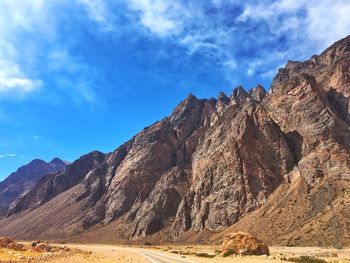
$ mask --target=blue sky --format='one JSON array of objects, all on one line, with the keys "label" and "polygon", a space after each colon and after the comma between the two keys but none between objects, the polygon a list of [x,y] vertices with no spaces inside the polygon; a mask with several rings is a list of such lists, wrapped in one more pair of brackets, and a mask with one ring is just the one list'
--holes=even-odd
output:
[{"label": "blue sky", "polygon": [[35,158],[40,158],[48,161],[56,156],[71,161],[92,150],[111,151],[145,127],[171,113],[172,109],[191,92],[201,98],[215,97],[221,90],[229,94],[235,86],[241,84],[248,89],[260,83],[268,88],[278,68],[284,66],[287,60],[303,60],[321,51],[337,40],[349,34],[350,22],[350,4],[348,0],[293,0],[260,1],[214,0],[44,0],[0,0],[0,178],[4,177],[17,168]]}]

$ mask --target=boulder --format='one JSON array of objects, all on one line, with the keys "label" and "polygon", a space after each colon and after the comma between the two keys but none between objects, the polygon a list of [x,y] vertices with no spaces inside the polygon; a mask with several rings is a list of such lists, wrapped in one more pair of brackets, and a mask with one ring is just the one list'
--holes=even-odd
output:
[{"label": "boulder", "polygon": [[232,254],[241,255],[269,255],[269,249],[267,245],[255,237],[248,233],[242,232],[232,232],[234,233],[227,234],[224,239],[222,246],[222,255],[227,256]]},{"label": "boulder", "polygon": [[40,252],[50,252],[52,248],[50,247],[48,243],[39,243],[34,247],[35,251]]},{"label": "boulder", "polygon": [[13,242],[11,243],[6,247],[9,249],[15,250],[18,251],[25,251],[26,249],[25,245],[18,243]]},{"label": "boulder", "polygon": [[15,242],[11,239],[7,237],[0,237],[0,247],[6,247],[10,244]]}]

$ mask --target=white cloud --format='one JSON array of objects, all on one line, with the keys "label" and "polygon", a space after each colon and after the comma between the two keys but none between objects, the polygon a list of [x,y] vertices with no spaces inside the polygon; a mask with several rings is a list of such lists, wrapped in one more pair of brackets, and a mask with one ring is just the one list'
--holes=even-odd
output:
[{"label": "white cloud", "polygon": [[[24,67],[22,62],[34,59],[35,55],[22,37],[22,32],[40,32],[48,38],[53,38],[52,31],[49,25],[45,9],[44,0],[23,1],[17,0],[4,0],[0,2],[1,17],[0,15],[0,96],[5,97],[18,98],[18,94],[22,97],[42,87],[43,81],[32,75],[33,71],[29,63]],[[47,21],[43,23],[44,17]]]},{"label": "white cloud", "polygon": [[[290,32],[292,41],[293,36],[305,40],[298,43],[300,49],[303,45],[302,49],[307,52],[311,49],[317,48],[317,52],[321,51],[336,41],[350,34],[350,21],[349,17],[350,11],[350,2],[347,0],[335,0],[330,3],[328,0],[277,0],[270,4],[262,2],[251,4],[245,4],[243,13],[237,18],[237,21],[246,21],[249,19],[266,22],[275,33]],[[304,12],[304,15],[299,14]]]},{"label": "white cloud", "polygon": [[187,16],[189,15],[186,9],[179,3],[175,1],[165,0],[131,0],[127,2],[130,8],[130,9],[139,13],[140,19],[141,24],[151,32],[161,37],[164,37],[173,35],[177,35],[181,33],[183,29],[183,23]]},{"label": "white cloud", "polygon": [[322,0],[320,1],[315,1],[307,2],[307,32],[310,39],[314,40],[318,44],[320,49],[324,49],[330,45],[334,42],[350,34],[350,1],[344,0],[335,0],[330,3],[329,1]]},{"label": "white cloud", "polygon": [[107,3],[103,0],[78,0],[78,2],[82,4],[84,7],[90,19],[100,25],[103,30],[109,31],[113,31],[115,26],[112,21],[112,17],[113,15],[109,12]]},{"label": "white cloud", "polygon": [[[7,65],[10,63],[3,63],[2,64],[0,60],[0,95],[6,95],[10,93],[18,95],[24,95],[28,93],[32,92],[40,88],[42,84],[42,81],[38,79],[30,79],[26,77],[20,69],[18,65]],[[8,66],[3,66],[6,65]]]}]

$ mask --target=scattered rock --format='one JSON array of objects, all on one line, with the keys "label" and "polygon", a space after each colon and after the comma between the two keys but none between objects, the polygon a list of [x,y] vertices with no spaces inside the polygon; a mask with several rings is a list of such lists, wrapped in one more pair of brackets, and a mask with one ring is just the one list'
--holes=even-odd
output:
[{"label": "scattered rock", "polygon": [[28,249],[23,244],[17,243],[13,240],[7,237],[0,237],[0,247],[5,248],[6,248],[18,251],[24,251]]},{"label": "scattered rock", "polygon": [[50,252],[52,249],[49,245],[48,243],[39,243],[34,247],[35,251],[40,252]]},{"label": "scattered rock", "polygon": [[0,247],[4,247],[4,248],[8,247],[8,245],[14,242],[13,240],[7,237],[0,237]]},{"label": "scattered rock", "polygon": [[25,245],[18,243],[13,242],[11,243],[6,247],[9,249],[15,250],[18,251],[25,251],[28,249],[25,246]]}]

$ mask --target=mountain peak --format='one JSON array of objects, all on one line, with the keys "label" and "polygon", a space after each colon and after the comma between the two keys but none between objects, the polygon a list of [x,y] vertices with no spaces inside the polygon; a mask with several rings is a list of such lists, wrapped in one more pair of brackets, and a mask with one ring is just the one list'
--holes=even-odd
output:
[{"label": "mountain peak", "polygon": [[198,99],[196,96],[191,93],[190,92],[184,101],[197,101]]},{"label": "mountain peak", "polygon": [[252,100],[258,101],[256,102],[261,102],[265,96],[266,95],[266,91],[262,85],[258,84],[255,88],[250,89],[248,93],[249,93],[250,97],[254,99]]},{"label": "mountain peak", "polygon": [[65,161],[64,161],[61,159],[57,157],[54,158],[48,163],[56,165],[62,165],[62,164],[66,165],[70,164],[69,162]]},{"label": "mountain peak", "polygon": [[46,163],[44,160],[40,159],[34,159],[27,164],[28,165],[37,164],[42,163]]},{"label": "mountain peak", "polygon": [[240,104],[244,102],[248,96],[248,94],[244,88],[242,87],[244,86],[239,85],[234,89],[231,98],[231,102],[232,100],[236,103]]},{"label": "mountain peak", "polygon": [[229,98],[224,92],[220,92],[217,97],[217,102],[228,104],[230,99]]}]

